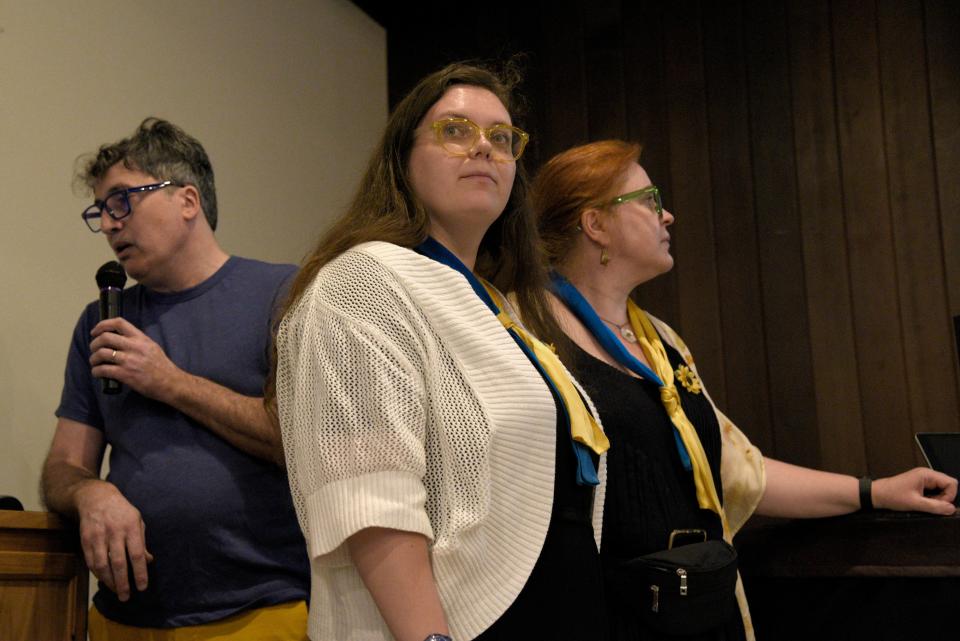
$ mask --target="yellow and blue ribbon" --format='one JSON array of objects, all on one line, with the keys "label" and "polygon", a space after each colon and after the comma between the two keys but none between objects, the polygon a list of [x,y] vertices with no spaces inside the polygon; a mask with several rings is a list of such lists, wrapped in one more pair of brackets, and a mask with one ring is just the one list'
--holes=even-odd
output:
[{"label": "yellow and blue ribbon", "polygon": [[484,283],[465,266],[455,255],[433,238],[428,237],[426,241],[414,248],[418,253],[450,267],[465,277],[475,292],[497,318],[544,379],[553,395],[564,425],[569,428],[577,465],[576,482],[580,485],[599,485],[599,480],[590,452],[601,454],[609,448],[609,442],[595,418],[591,415],[573,382],[553,350],[521,327],[502,309],[503,304],[493,287]]},{"label": "yellow and blue ribbon", "polygon": [[638,338],[638,343],[651,364],[652,369],[630,353],[621,342],[603,322],[589,303],[575,287],[560,274],[552,271],[551,280],[554,292],[586,327],[609,355],[622,365],[639,376],[655,383],[660,391],[661,402],[674,427],[674,438],[681,461],[685,469],[693,473],[698,504],[701,508],[713,511],[724,519],[722,506],[716,489],[709,462],[696,430],[685,414],[674,381],[674,373],[660,338],[646,314],[631,300],[626,301],[631,326]]}]

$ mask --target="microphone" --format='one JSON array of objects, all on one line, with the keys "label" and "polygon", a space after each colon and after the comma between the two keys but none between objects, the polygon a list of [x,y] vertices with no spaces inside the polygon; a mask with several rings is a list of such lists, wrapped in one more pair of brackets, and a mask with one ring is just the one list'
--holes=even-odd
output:
[{"label": "microphone", "polygon": [[[109,261],[100,267],[96,274],[96,281],[100,291],[99,303],[100,321],[122,316],[122,293],[127,277],[121,265],[116,261]],[[118,394],[121,390],[121,385],[117,380],[106,378],[100,380],[103,394]]]}]

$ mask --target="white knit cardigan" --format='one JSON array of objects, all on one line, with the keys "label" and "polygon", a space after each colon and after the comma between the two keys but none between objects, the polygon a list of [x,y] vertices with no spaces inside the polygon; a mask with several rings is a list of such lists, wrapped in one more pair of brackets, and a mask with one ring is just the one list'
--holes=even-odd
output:
[{"label": "white knit cardigan", "polygon": [[[428,538],[436,584],[454,639],[471,640],[499,618],[519,594],[539,557],[550,519],[554,484],[556,411],[553,399],[541,376],[460,273],[413,251],[377,241],[355,247],[324,266],[299,303],[285,316],[278,333],[277,399],[291,489],[313,568],[309,634],[314,641],[355,641],[393,638],[346,552],[345,539],[362,529],[375,526],[421,533]],[[599,547],[606,459],[600,459],[600,485],[595,494],[593,524]]]}]

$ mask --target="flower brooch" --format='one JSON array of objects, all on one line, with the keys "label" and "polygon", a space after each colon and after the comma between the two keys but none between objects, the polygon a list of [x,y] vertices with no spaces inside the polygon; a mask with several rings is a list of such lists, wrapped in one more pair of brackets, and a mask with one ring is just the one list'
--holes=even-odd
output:
[{"label": "flower brooch", "polygon": [[689,392],[693,394],[699,394],[702,389],[701,383],[696,373],[686,365],[682,365],[674,372],[676,380]]}]

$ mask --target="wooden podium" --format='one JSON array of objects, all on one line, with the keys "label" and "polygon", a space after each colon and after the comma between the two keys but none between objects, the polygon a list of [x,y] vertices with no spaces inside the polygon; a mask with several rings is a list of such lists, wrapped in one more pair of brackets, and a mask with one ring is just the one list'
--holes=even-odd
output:
[{"label": "wooden podium", "polygon": [[86,641],[88,594],[88,572],[83,560],[76,528],[51,513],[0,510],[0,641]]},{"label": "wooden podium", "polygon": [[736,538],[742,575],[758,640],[805,641],[817,639],[904,641],[958,639],[956,611],[960,601],[960,514],[948,517],[879,511],[825,519],[791,520],[754,517]]}]

